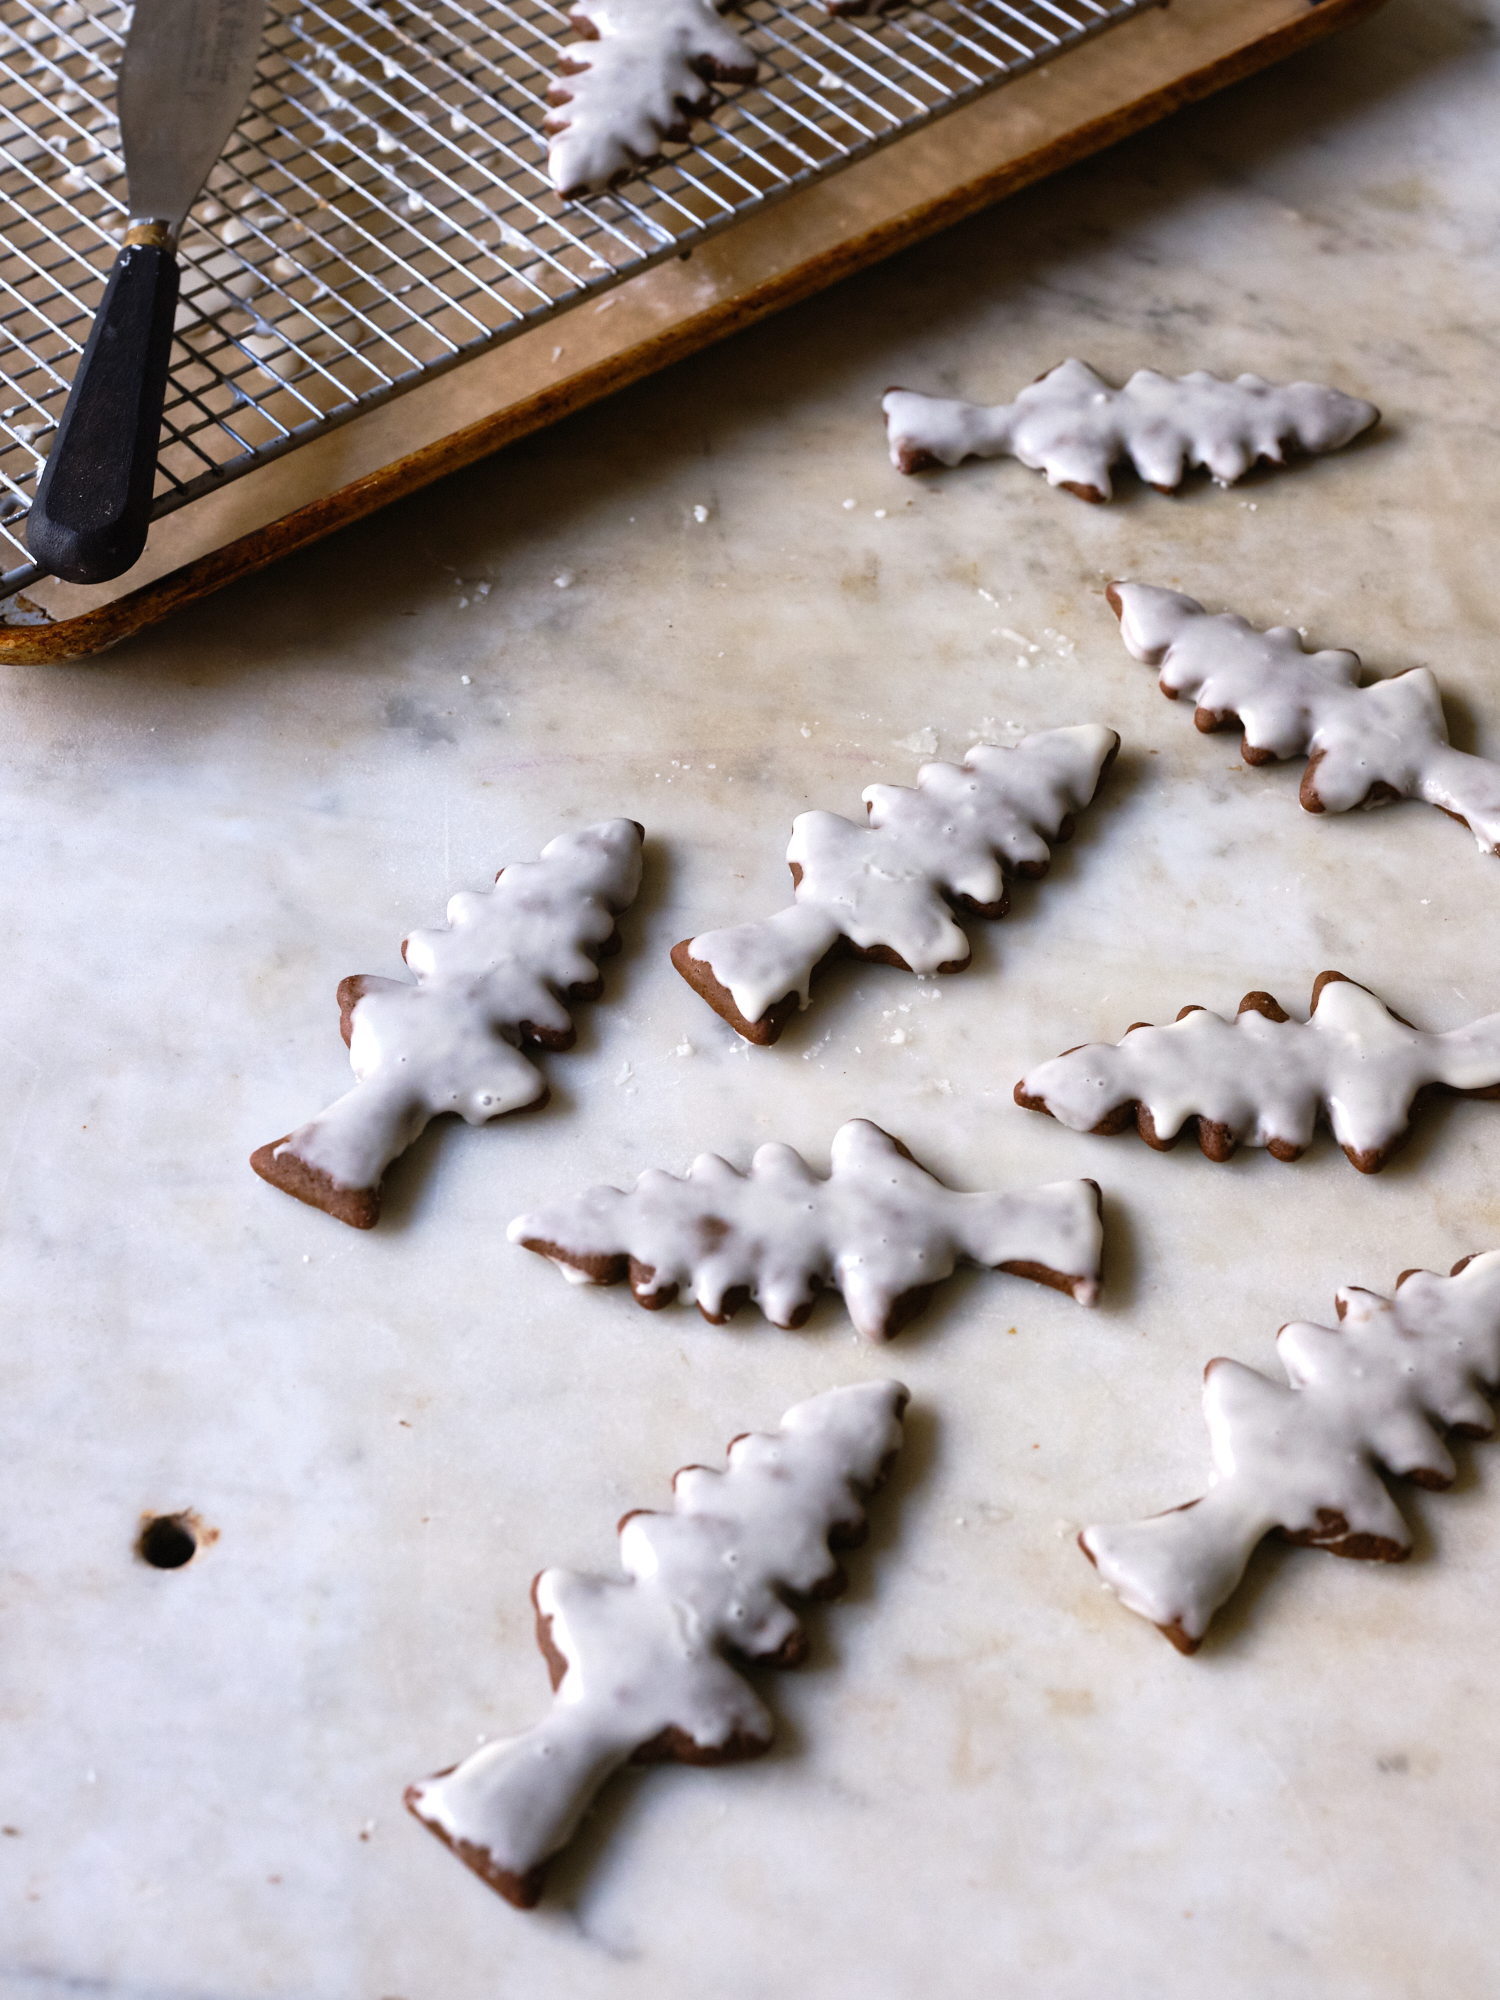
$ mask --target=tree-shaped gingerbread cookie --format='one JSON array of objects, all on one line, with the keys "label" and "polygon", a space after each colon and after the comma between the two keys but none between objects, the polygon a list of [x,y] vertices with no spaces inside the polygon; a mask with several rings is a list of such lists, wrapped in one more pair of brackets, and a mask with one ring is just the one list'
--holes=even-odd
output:
[{"label": "tree-shaped gingerbread cookie", "polygon": [[1286,1385],[1231,1359],[1214,1360],[1207,1369],[1202,1400],[1216,1467],[1207,1493],[1194,1502],[1137,1523],[1084,1529],[1079,1543],[1126,1606],[1156,1624],[1181,1652],[1195,1652],[1215,1612],[1237,1588],[1253,1549],[1270,1533],[1341,1556],[1395,1563],[1411,1554],[1412,1536],[1380,1474],[1441,1490],[1451,1485],[1456,1471],[1442,1434],[1484,1439],[1494,1432],[1494,1415],[1484,1391],[1500,1386],[1500,1251],[1461,1260],[1447,1279],[1421,1270],[1404,1272],[1391,1299],[1353,1286],[1336,1294],[1337,1328],[1298,1322],[1283,1326],[1276,1339]]},{"label": "tree-shaped gingerbread cookie", "polygon": [[1231,485],[1258,462],[1281,464],[1289,454],[1323,453],[1340,448],[1379,419],[1375,405],[1310,381],[1277,386],[1249,373],[1228,382],[1200,370],[1175,379],[1149,369],[1139,370],[1118,390],[1083,361],[1068,359],[1022,390],[1013,403],[991,407],[894,388],[883,398],[892,462],[904,473],[957,465],[965,459],[1009,456],[1084,500],[1101,504],[1112,497],[1111,467],[1128,461],[1143,481],[1166,493],[1176,488],[1190,468],[1204,467],[1218,484]]},{"label": "tree-shaped gingerbread cookie", "polygon": [[602,1783],[626,1761],[722,1764],[761,1755],[773,1741],[774,1718],[732,1661],[795,1667],[808,1656],[807,1634],[783,1595],[830,1599],[847,1581],[834,1551],[855,1547],[865,1536],[864,1500],[882,1483],[901,1441],[907,1391],[898,1382],[876,1381],[830,1391],[787,1410],[777,1432],[735,1438],[723,1472],[692,1465],[675,1475],[672,1513],[632,1511],[619,1524],[622,1581],[551,1568],[533,1583],[538,1638],[556,1689],[549,1715],[521,1735],[486,1744],[452,1769],[408,1788],[407,1807],[488,1884],[518,1907],[531,1907],[541,1896],[548,1860],[570,1840]]},{"label": "tree-shaped gingerbread cookie", "polygon": [[1070,839],[1076,814],[1088,806],[1120,748],[1114,730],[1089,723],[1032,734],[1012,748],[975,744],[959,766],[937,761],[920,767],[915,788],[874,785],[865,789],[866,824],[821,810],[798,815],[786,853],[794,884],[794,903],[767,919],[700,934],[673,947],[672,961],[689,984],[745,1039],[762,1046],[775,1043],[795,1009],[809,1005],[811,979],[820,966],[840,953],[927,975],[960,971],[969,963],[970,946],[954,912],[998,919],[1009,909],[1008,875],[1040,880],[1050,867],[1050,842]]},{"label": "tree-shaped gingerbread cookie", "polygon": [[1211,1161],[1227,1162],[1239,1146],[1264,1147],[1277,1159],[1294,1163],[1307,1150],[1321,1117],[1354,1167],[1367,1174],[1379,1172],[1407,1135],[1409,1115],[1416,1101],[1441,1092],[1487,1100],[1500,1097],[1500,1012],[1440,1034],[1416,1029],[1358,983],[1330,970],[1316,979],[1308,1022],[1293,1021],[1268,992],[1246,994],[1233,1020],[1189,1004],[1170,1025],[1134,1024],[1119,1043],[1081,1045],[1035,1067],[1014,1086],[1016,1104],[1048,1114],[1075,1131],[1111,1136],[1132,1126],[1157,1151],[1171,1148],[1185,1127],[1195,1126],[1200,1149]]},{"label": "tree-shaped gingerbread cookie", "polygon": [[1420,666],[1362,687],[1359,655],[1343,649],[1305,652],[1299,632],[1285,626],[1259,630],[1235,613],[1210,614],[1199,601],[1176,591],[1133,583],[1113,583],[1106,592],[1128,650],[1138,660],[1160,668],[1160,691],[1170,699],[1192,698],[1196,728],[1205,733],[1232,726],[1242,730],[1241,756],[1250,767],[1306,756],[1299,792],[1302,808],[1316,815],[1412,798],[1431,804],[1470,828],[1482,852],[1500,852],[1500,764],[1450,745],[1439,686],[1429,669]]},{"label": "tree-shaped gingerbread cookie", "polygon": [[887,1340],[924,1308],[938,1286],[964,1261],[1036,1280],[1091,1306],[1098,1295],[1102,1242],[1099,1189],[1092,1180],[1076,1180],[1016,1193],[959,1193],[936,1179],[894,1138],[866,1119],[850,1120],[833,1136],[830,1175],[818,1176],[795,1149],[776,1142],[759,1147],[746,1174],[715,1154],[699,1155],[683,1178],[649,1168],[629,1193],[605,1185],[514,1219],[509,1239],[548,1258],[573,1281],[607,1286],[628,1278],[638,1303],[652,1309],[686,1297],[714,1324],[722,1324],[749,1300],[780,1328],[801,1327],[824,1286],[840,1291],[856,1331],[869,1340]]},{"label": "tree-shaped gingerbread cookie", "polygon": [[693,121],[707,114],[715,100],[714,83],[749,83],[757,76],[757,60],[736,32],[723,22],[714,0],[575,0],[567,20],[582,39],[561,48],[557,80],[547,94],[553,108],[543,127],[549,139],[548,172],[556,189],[568,198],[601,190],[637,172],[658,156],[665,140],[686,141]]},{"label": "tree-shaped gingerbread cookie", "polygon": [[577,1037],[567,1004],[597,997],[603,988],[596,961],[620,947],[615,917],[633,901],[640,883],[642,828],[634,821],[617,818],[550,841],[537,861],[505,867],[490,892],[461,892],[449,900],[446,929],[413,932],[401,949],[414,982],[354,974],[338,986],[341,1027],[358,1083],[319,1116],[252,1155],[253,1170],[273,1185],[357,1228],[377,1222],[384,1169],[441,1113],[456,1113],[473,1125],[546,1101],[548,1084],[522,1048],[568,1049]]}]

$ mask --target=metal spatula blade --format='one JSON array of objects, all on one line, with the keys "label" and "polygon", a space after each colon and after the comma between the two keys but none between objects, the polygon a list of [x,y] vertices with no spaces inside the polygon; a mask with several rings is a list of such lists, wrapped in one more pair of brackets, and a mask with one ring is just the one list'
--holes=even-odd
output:
[{"label": "metal spatula blade", "polygon": [[176,246],[188,209],[227,142],[253,84],[267,0],[137,0],[121,66],[117,95],[130,202],[128,227],[80,363],[27,524],[27,544],[36,560],[67,581],[95,584],[119,576],[139,558],[147,535],[178,288]]}]

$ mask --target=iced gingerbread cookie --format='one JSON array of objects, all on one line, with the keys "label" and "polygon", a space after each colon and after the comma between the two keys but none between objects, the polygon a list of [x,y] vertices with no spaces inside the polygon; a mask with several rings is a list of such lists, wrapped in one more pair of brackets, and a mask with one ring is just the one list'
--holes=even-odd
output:
[{"label": "iced gingerbread cookie", "polygon": [[1438,685],[1428,668],[1416,668],[1362,688],[1360,656],[1344,649],[1305,653],[1298,633],[1287,626],[1261,631],[1234,613],[1209,614],[1197,600],[1172,590],[1131,583],[1114,583],[1106,592],[1132,657],[1161,669],[1160,688],[1169,699],[1193,698],[1195,725],[1205,733],[1231,725],[1243,731],[1242,757],[1249,766],[1306,755],[1299,801],[1315,815],[1413,797],[1432,804],[1469,827],[1483,852],[1500,852],[1500,765],[1450,746]]},{"label": "iced gingerbread cookie", "polygon": [[963,970],[971,948],[953,913],[999,918],[1010,907],[1006,875],[1039,880],[1050,867],[1049,841],[1066,841],[1115,757],[1121,740],[1113,729],[1091,724],[1034,733],[1012,748],[975,744],[960,766],[935,761],[920,768],[915,789],[873,784],[862,793],[869,819],[862,825],[823,810],[797,816],[786,855],[794,881],[794,903],[768,919],[702,934],[675,945],[671,959],[685,979],[742,1037],[761,1046],[775,1043],[795,1009],[809,1005],[811,976],[819,966],[840,952],[925,975]]},{"label": "iced gingerbread cookie", "polygon": [[273,1185],[355,1227],[370,1228],[379,1219],[382,1174],[436,1116],[452,1111],[473,1125],[547,1101],[547,1083],[522,1048],[569,1049],[577,1036],[566,1003],[599,997],[603,985],[596,961],[620,948],[615,917],[633,901],[640,883],[643,830],[636,822],[617,818],[550,841],[537,861],[502,869],[491,892],[459,892],[447,905],[447,929],[415,931],[401,945],[415,983],[366,975],[346,977],[338,987],[341,1027],[358,1083],[319,1116],[251,1156],[253,1170]]},{"label": "iced gingerbread cookie", "polygon": [[408,1788],[407,1807],[486,1882],[518,1907],[532,1907],[542,1894],[547,1861],[569,1842],[602,1783],[626,1761],[720,1764],[758,1756],[773,1742],[774,1718],[731,1661],[795,1667],[808,1656],[808,1636],[782,1594],[831,1599],[846,1586],[835,1551],[858,1546],[866,1532],[863,1502],[883,1481],[899,1447],[908,1392],[898,1382],[877,1381],[827,1392],[788,1410],[774,1434],[744,1434],[731,1443],[723,1472],[691,1465],[675,1475],[673,1512],[628,1512],[618,1527],[625,1582],[558,1569],[544,1570],[533,1583],[538,1639],[556,1690],[549,1715],[521,1735],[486,1744],[455,1768]]},{"label": "iced gingerbread cookie", "polygon": [[1172,1025],[1135,1024],[1120,1043],[1083,1045],[1033,1069],[1015,1085],[1014,1100],[1024,1108],[1046,1112],[1074,1131],[1114,1135],[1133,1123],[1149,1145],[1166,1151],[1189,1121],[1196,1121],[1199,1147],[1210,1160],[1226,1161],[1240,1145],[1267,1148],[1279,1161],[1296,1161],[1310,1144],[1320,1115],[1327,1118],[1337,1143],[1361,1173],[1378,1173],[1405,1137],[1414,1100],[1437,1091],[1485,1099],[1500,1098],[1500,1012],[1442,1034],[1420,1031],[1387,1008],[1374,994],[1334,970],[1317,977],[1308,1022],[1291,1021],[1272,996],[1259,991],[1246,994],[1233,1021],[1198,1006],[1185,1007]]},{"label": "iced gingerbread cookie", "polygon": [[1260,460],[1281,464],[1288,450],[1324,454],[1348,443],[1380,418],[1375,405],[1312,382],[1278,386],[1247,373],[1229,383],[1199,370],[1177,379],[1140,369],[1117,390],[1085,363],[1071,358],[1034,381],[1011,404],[989,407],[894,388],[883,398],[892,462],[904,473],[957,465],[965,459],[1010,456],[1087,501],[1106,502],[1112,495],[1110,467],[1128,459],[1144,482],[1166,492],[1178,487],[1188,469],[1201,466],[1221,485],[1231,485]]},{"label": "iced gingerbread cookie", "polygon": [[562,48],[559,77],[547,94],[555,109],[543,127],[549,138],[548,171],[555,188],[567,198],[603,189],[634,174],[659,155],[663,142],[686,140],[692,121],[705,115],[715,102],[713,83],[749,83],[756,77],[758,64],[738,35],[725,25],[713,0],[575,0],[568,23],[583,39]]},{"label": "iced gingerbread cookie", "polygon": [[1484,1393],[1500,1384],[1500,1251],[1461,1260],[1447,1279],[1422,1270],[1403,1273],[1392,1299],[1351,1286],[1336,1294],[1338,1328],[1292,1322],[1276,1338],[1287,1386],[1233,1360],[1215,1359],[1206,1370],[1203,1404],[1215,1465],[1208,1492],[1197,1501],[1134,1524],[1084,1529],[1079,1544],[1128,1608],[1155,1623],[1183,1653],[1196,1651],[1215,1612],[1237,1588],[1254,1547],[1273,1530],[1295,1542],[1351,1558],[1396,1562],[1411,1554],[1412,1537],[1380,1473],[1442,1491],[1456,1474],[1442,1433],[1484,1439],[1494,1432],[1494,1415]]},{"label": "iced gingerbread cookie", "polygon": [[1102,1242],[1099,1189],[1091,1180],[1058,1183],[1023,1193],[958,1193],[918,1165],[901,1143],[867,1120],[852,1120],[835,1133],[829,1177],[818,1176],[790,1145],[760,1146],[746,1174],[714,1154],[699,1155],[683,1178],[650,1168],[628,1194],[604,1185],[514,1220],[509,1239],[548,1258],[573,1282],[610,1286],[628,1277],[638,1303],[656,1309],[680,1297],[696,1302],[707,1320],[722,1325],[749,1299],[779,1328],[801,1327],[823,1286],[839,1290],[856,1330],[868,1340],[887,1340],[924,1308],[939,1285],[964,1261],[1049,1284],[1088,1306],[1098,1299]]}]

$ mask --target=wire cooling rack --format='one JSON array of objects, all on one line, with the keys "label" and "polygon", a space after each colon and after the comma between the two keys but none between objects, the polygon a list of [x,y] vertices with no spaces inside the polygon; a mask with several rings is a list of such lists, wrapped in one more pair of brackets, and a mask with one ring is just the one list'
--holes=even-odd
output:
[{"label": "wire cooling rack", "polygon": [[[254,93],[181,238],[182,287],[153,508],[158,516],[648,266],[1161,0],[944,0],[882,16],[834,19],[819,0],[753,0],[730,16],[760,63],[760,75],[640,178],[612,193],[563,204],[545,178],[546,91],[573,30],[550,0],[436,0],[417,11],[398,0],[310,0],[271,7]],[[43,574],[25,550],[24,519],[124,225],[127,191],[113,106],[115,77],[131,10],[117,0],[0,0],[0,569],[0,596]]]}]

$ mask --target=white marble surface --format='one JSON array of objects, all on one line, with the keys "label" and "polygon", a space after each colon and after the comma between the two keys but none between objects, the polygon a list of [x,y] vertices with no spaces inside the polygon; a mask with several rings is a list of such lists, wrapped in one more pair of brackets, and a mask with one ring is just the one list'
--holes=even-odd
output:
[{"label": "white marble surface", "polygon": [[[1113,574],[1160,581],[1362,651],[1377,670],[1432,664],[1460,743],[1498,754],[1496,0],[1396,0],[1369,25],[234,590],[93,665],[4,675],[3,1418],[0,1994],[295,2000],[684,1999],[1222,1996],[1222,2000],[1462,2000],[1500,1978],[1490,1897],[1500,1743],[1500,1451],[1467,1448],[1454,1494],[1408,1496],[1418,1557],[1395,1572],[1272,1550],[1192,1662],[1101,1592],[1070,1531],[1190,1497],[1207,1467],[1197,1375],[1219,1351],[1268,1365],[1280,1321],[1329,1314],[1333,1289],[1500,1244],[1500,1106],[1441,1107],[1382,1178],[1358,1178],[1325,1139],[1299,1167],[1074,1137],[1010,1103],[1021,1069],[1073,1042],[1265,985],[1298,1010],[1326,964],[1366,981],[1422,1026],[1447,1027],[1500,1005],[1500,865],[1427,808],[1318,821],[1297,810],[1295,771],[1244,771],[1232,738],[1200,738],[1124,652],[1100,591]],[[619,1780],[531,1916],[506,1907],[400,1810],[404,1783],[539,1715],[547,1696],[526,1590],[542,1564],[610,1565],[618,1513],[662,1501],[670,1472],[823,1386],[890,1371],[916,1392],[910,1446],[844,1604],[814,1614],[814,1663],[771,1685],[783,1735],[763,1764]],[[965,1277],[885,1353],[858,1346],[833,1304],[799,1334],[638,1311],[623,1292],[580,1294],[503,1238],[512,1214],[589,1182],[782,1136],[817,1157],[847,1115],[872,1115],[963,1188],[1094,1173],[1108,1190],[1108,1289],[1096,1314],[1013,1279]],[[346,971],[394,971],[400,936],[558,829],[621,811],[649,825],[648,885],[545,1113],[481,1131],[440,1127],[392,1175],[386,1221],[362,1237],[260,1185],[245,1156],[326,1102],[345,1076],[332,989]],[[912,774],[919,742],[1099,717],[1125,734],[1122,766],[1050,881],[976,936],[975,968],[930,998],[893,970],[841,968],[774,1052],[739,1045],[669,967],[675,938],[779,905],[790,815]],[[1138,364],[1326,378],[1383,405],[1383,431],[1341,457],[1245,485],[1090,509],[1005,463],[904,482],[884,462],[876,402],[890,382],[1000,398],[1069,352],[1119,377]],[[130,1553],[141,1512],[186,1507],[219,1532],[187,1570],[155,1573]]]}]

